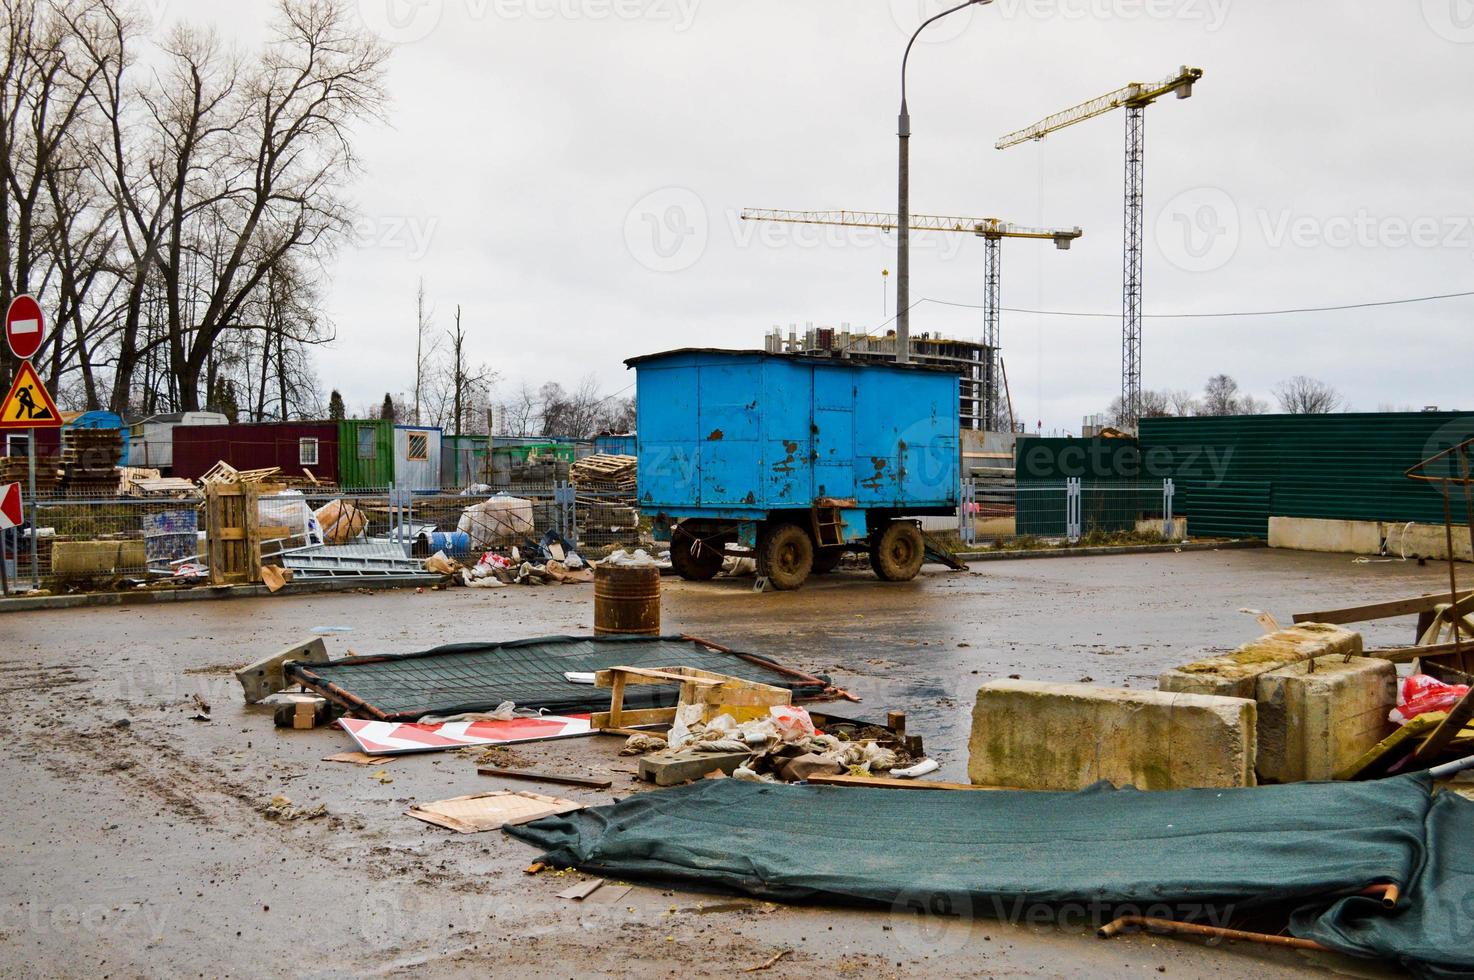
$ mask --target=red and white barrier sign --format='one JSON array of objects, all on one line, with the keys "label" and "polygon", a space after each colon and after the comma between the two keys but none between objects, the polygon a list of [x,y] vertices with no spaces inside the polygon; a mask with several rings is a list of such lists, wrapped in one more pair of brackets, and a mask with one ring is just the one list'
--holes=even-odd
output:
[{"label": "red and white barrier sign", "polygon": [[0,485],[0,530],[4,530],[19,527],[23,522],[23,507],[21,493],[21,487],[19,483]]},{"label": "red and white barrier sign", "polygon": [[338,723],[352,738],[363,753],[370,755],[393,755],[444,750],[469,746],[511,744],[584,736],[593,733],[588,714],[564,716],[546,716],[499,721],[452,722],[432,725],[340,718]]}]

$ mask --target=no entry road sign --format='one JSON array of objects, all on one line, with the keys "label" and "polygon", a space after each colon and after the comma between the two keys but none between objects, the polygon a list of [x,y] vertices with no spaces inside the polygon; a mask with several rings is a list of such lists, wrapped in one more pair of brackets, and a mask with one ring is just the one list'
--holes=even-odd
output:
[{"label": "no entry road sign", "polygon": [[6,318],[6,338],[12,353],[19,359],[28,360],[36,354],[44,337],[44,316],[38,303],[33,297],[24,294],[14,297],[8,308]]}]

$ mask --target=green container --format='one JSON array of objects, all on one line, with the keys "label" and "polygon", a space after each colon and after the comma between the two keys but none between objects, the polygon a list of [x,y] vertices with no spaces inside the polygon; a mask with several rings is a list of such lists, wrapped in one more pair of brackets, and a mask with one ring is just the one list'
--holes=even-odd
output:
[{"label": "green container", "polygon": [[344,489],[372,489],[393,487],[395,478],[394,453],[394,422],[386,420],[370,420],[346,419],[339,422],[339,482]]}]

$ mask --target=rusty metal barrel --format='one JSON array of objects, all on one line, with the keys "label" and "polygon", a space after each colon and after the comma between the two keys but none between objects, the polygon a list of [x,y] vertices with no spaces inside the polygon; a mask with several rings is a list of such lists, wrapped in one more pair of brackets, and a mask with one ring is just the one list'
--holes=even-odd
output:
[{"label": "rusty metal barrel", "polygon": [[596,635],[660,635],[661,622],[660,607],[660,569],[654,566],[643,567],[600,565],[595,568],[594,583],[595,608],[594,625]]}]

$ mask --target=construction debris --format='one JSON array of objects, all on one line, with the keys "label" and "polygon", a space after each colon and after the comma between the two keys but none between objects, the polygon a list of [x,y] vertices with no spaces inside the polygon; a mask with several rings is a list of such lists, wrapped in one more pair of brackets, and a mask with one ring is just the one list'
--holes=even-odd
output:
[{"label": "construction debris", "polygon": [[525,791],[494,791],[486,793],[468,795],[411,807],[405,812],[411,817],[464,834],[478,833],[535,821],[545,817],[570,813],[584,808],[584,804]]},{"label": "construction debris", "polygon": [[549,715],[501,720],[454,721],[435,724],[374,721],[352,718],[340,718],[337,723],[353,740],[364,754],[378,756],[414,754],[477,746],[510,745],[592,735],[594,731],[587,715]]},{"label": "construction debris", "polygon": [[239,470],[224,461],[219,461],[199,478],[200,485],[206,487],[217,485],[245,483],[258,484],[267,482],[280,475],[281,469],[277,466],[248,470]]},{"label": "construction debris", "polygon": [[[828,680],[784,667],[770,660],[688,637],[559,637],[486,644],[459,644],[411,654],[352,657],[328,663],[288,663],[287,681],[300,684],[335,703],[355,717],[389,721],[418,722],[425,714],[445,715],[492,710],[509,700],[521,708],[565,713],[603,711],[611,705],[609,693],[568,681],[564,673],[593,672],[619,666],[652,667],[675,663],[790,690],[796,697],[821,697],[829,690]],[[673,706],[678,698],[675,684],[643,686],[625,697],[626,706],[634,708]]]}]

